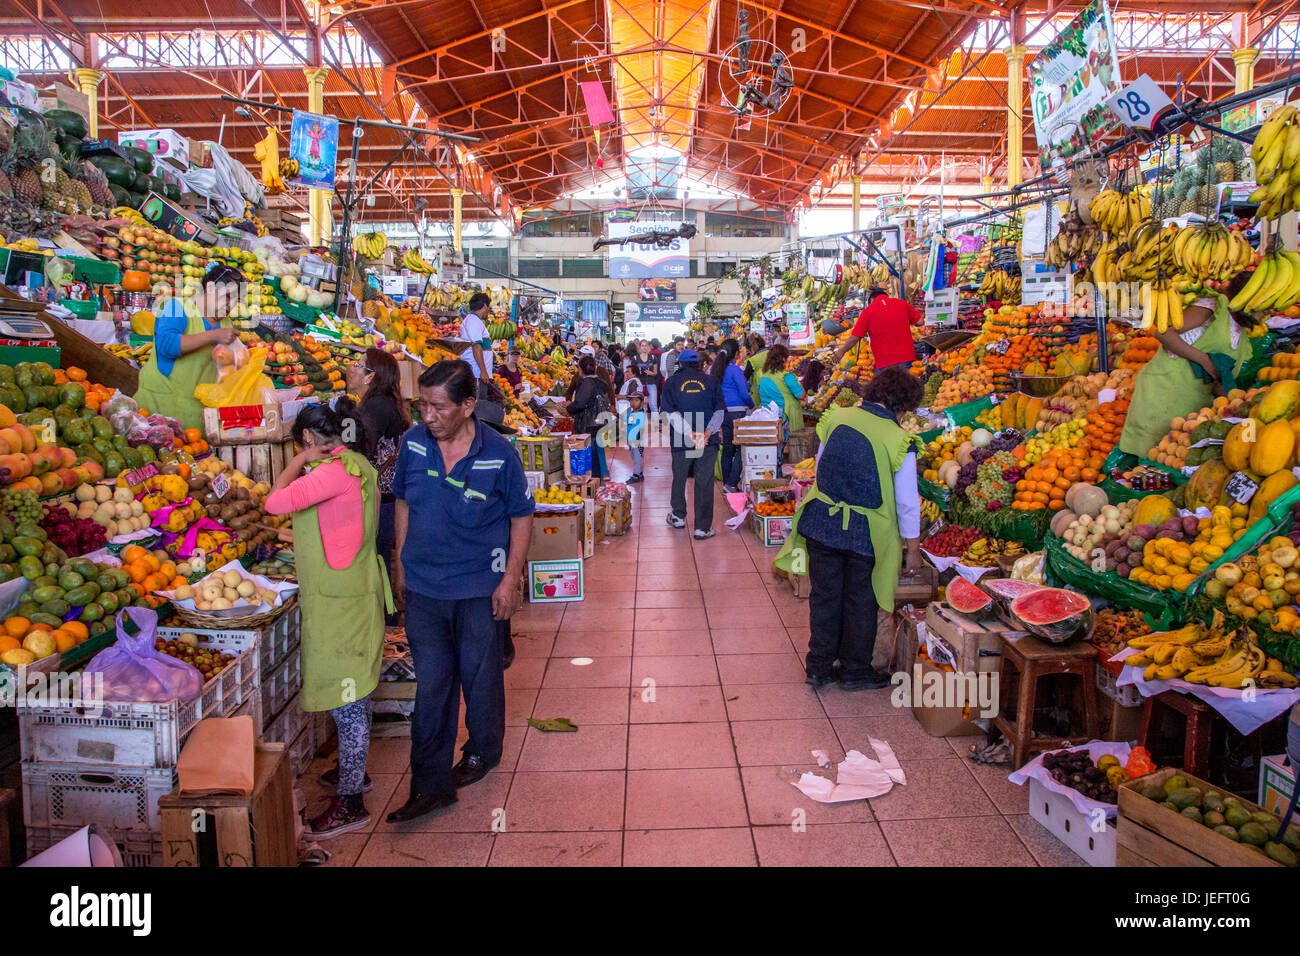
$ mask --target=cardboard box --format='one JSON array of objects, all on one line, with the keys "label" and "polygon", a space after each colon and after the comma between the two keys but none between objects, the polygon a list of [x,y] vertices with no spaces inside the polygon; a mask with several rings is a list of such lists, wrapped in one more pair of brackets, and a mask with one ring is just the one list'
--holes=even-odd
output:
[{"label": "cardboard box", "polygon": [[770,481],[779,478],[779,466],[742,466],[742,487],[748,487],[753,481]]},{"label": "cardboard box", "polygon": [[778,493],[785,492],[792,492],[790,484],[782,478],[772,478],[770,479],[755,479],[748,482],[746,492],[755,503],[771,500],[775,497],[783,497]]},{"label": "cardboard box", "polygon": [[4,95],[13,106],[36,110],[39,105],[39,95],[35,86],[17,79],[7,80],[0,78],[0,94]]},{"label": "cardboard box", "polygon": [[534,516],[533,533],[527,557],[529,562],[574,559],[582,559],[585,548],[585,517],[582,510],[559,513],[538,512]]},{"label": "cardboard box", "polygon": [[739,419],[734,422],[733,429],[733,442],[738,445],[761,445],[776,446],[781,443],[782,435],[782,423],[780,419],[760,420]]},{"label": "cardboard box", "polygon": [[[412,359],[398,359],[400,389],[403,399],[409,400],[415,400],[419,398],[419,390],[418,379],[426,370],[426,366],[419,362]],[[529,465],[525,462],[526,470]]]},{"label": "cardboard box", "polygon": [[1028,781],[1030,816],[1079,856],[1093,866],[1112,867],[1116,865],[1117,827],[1108,820],[1102,829],[1094,829],[1088,816],[1080,812],[1066,796],[1051,791],[1036,778],[1031,777]]},{"label": "cardboard box", "polygon": [[1290,765],[1285,754],[1264,757],[1261,767],[1258,796],[1258,803],[1266,810],[1279,816],[1283,814],[1288,806],[1295,786],[1296,774],[1295,766]]},{"label": "cardboard box", "polygon": [[85,118],[89,118],[90,102],[86,94],[64,83],[55,82],[50,85],[42,88],[38,92],[38,109],[42,112],[53,110],[66,110],[74,112]]},{"label": "cardboard box", "polygon": [[956,670],[963,673],[971,672],[982,673],[1000,671],[1003,634],[1006,628],[995,621],[990,625],[964,617],[942,603],[932,602],[927,605],[925,623],[931,640],[941,642],[953,659]]},{"label": "cardboard box", "polygon": [[563,489],[578,495],[585,499],[594,499],[601,485],[601,480],[596,478],[565,478],[561,483]]},{"label": "cardboard box", "polygon": [[[282,421],[281,408],[278,404],[257,406],[247,406],[237,410],[233,408],[203,408],[204,436],[211,445],[254,444],[287,440],[290,436],[291,422]],[[256,422],[259,406],[261,422]]]},{"label": "cardboard box", "polygon": [[187,142],[189,151],[190,163],[194,166],[202,168],[209,168],[213,164],[209,144],[205,141],[189,138]]},{"label": "cardboard box", "polygon": [[337,266],[328,263],[316,256],[308,254],[300,257],[299,262],[303,276],[324,279],[337,282],[338,270]]},{"label": "cardboard box", "polygon": [[[951,736],[984,735],[985,731],[969,719],[969,715],[978,715],[977,705],[943,707],[925,706],[920,702],[920,689],[913,686],[913,714],[926,732],[934,737]],[[926,660],[917,660],[907,673],[914,675],[920,674],[921,680],[927,680],[929,674],[938,674],[941,678],[946,672]]]},{"label": "cardboard box", "polygon": [[582,601],[584,596],[583,565],[582,559],[528,561],[527,590],[529,603],[549,603]]},{"label": "cardboard box", "polygon": [[131,146],[149,152],[156,157],[170,159],[180,164],[182,168],[188,168],[190,162],[189,139],[170,129],[155,129],[157,130],[127,131],[118,133],[118,144],[125,146]]},{"label": "cardboard box", "polygon": [[593,530],[592,534],[594,543],[598,544],[605,538],[606,508],[606,503],[602,501],[596,501],[594,507]]},{"label": "cardboard box", "polygon": [[182,208],[154,192],[150,192],[140,207],[141,214],[157,228],[177,238],[187,241],[191,240],[208,245],[218,245],[220,237],[197,219],[186,212]]},{"label": "cardboard box", "polygon": [[793,526],[793,516],[770,517],[754,514],[755,532],[762,544],[767,547],[779,547],[783,545]]},{"label": "cardboard box", "polygon": [[563,465],[566,478],[584,478],[590,475],[592,468],[594,450],[592,444],[592,436],[587,434],[569,436],[563,440],[564,446]]},{"label": "cardboard box", "polygon": [[583,558],[591,558],[594,554],[596,515],[596,503],[594,498],[584,498],[582,514],[583,518]]},{"label": "cardboard box", "polygon": [[548,487],[545,480],[546,476],[544,472],[531,470],[526,470],[525,475],[530,494]]},{"label": "cardboard box", "polygon": [[780,466],[780,458],[777,445],[743,445],[742,450],[742,466],[769,466],[775,468]]}]

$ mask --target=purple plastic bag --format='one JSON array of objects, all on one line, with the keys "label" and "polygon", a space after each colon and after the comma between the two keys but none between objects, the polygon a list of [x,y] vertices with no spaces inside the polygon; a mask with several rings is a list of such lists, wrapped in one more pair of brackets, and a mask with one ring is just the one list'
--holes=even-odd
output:
[{"label": "purple plastic bag", "polygon": [[[122,609],[116,617],[117,641],[99,653],[86,665],[85,674],[101,673],[103,677],[103,691],[106,701],[165,702],[174,699],[187,700],[199,694],[203,686],[203,676],[191,665],[157,651],[154,646],[157,624],[157,613],[151,609],[132,606]],[[126,633],[123,626],[123,615],[129,615],[139,631],[133,635]]]}]

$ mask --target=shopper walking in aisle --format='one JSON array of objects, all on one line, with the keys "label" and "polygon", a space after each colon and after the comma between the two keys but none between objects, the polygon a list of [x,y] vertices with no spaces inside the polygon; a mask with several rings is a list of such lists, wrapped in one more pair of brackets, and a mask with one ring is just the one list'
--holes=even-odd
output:
[{"label": "shopper walking in aisle", "polygon": [[648,406],[651,414],[658,414],[660,407],[660,393],[659,364],[649,341],[642,339],[638,344],[636,363],[638,372],[638,376],[647,393]]},{"label": "shopper walking in aisle", "polygon": [[645,439],[644,435],[647,422],[647,415],[644,409],[644,395],[637,380],[629,380],[630,387],[627,393],[628,408],[626,412],[623,431],[628,444],[633,474],[628,478],[627,484],[644,482],[643,467],[643,446]]},{"label": "shopper walking in aisle", "polygon": [[580,379],[572,400],[566,408],[573,420],[573,433],[591,435],[592,447],[592,476],[603,479],[608,476],[601,433],[608,421],[607,413],[614,407],[615,397],[611,385],[598,375],[594,357],[589,354],[583,354],[578,362]]},{"label": "shopper walking in aisle", "polygon": [[368,827],[370,819],[362,794],[371,787],[365,772],[370,733],[370,696],[378,684],[384,637],[384,610],[393,610],[387,572],[375,552],[379,509],[378,474],[358,450],[367,442],[364,417],[346,397],[333,408],[311,405],[296,416],[291,435],[301,449],[276,480],[264,505],[267,514],[292,514],[302,620],[300,709],[309,712],[329,711],[336,723],[339,752],[338,767],[322,775],[321,782],[336,792],[327,810],[311,821],[311,836],[320,840]]},{"label": "shopper walking in aisle", "polygon": [[[416,674],[417,690],[411,733],[411,791],[406,804],[388,815],[388,822],[406,822],[456,802],[455,789],[481,779],[501,759],[505,721],[502,623],[511,617],[532,531],[533,502],[519,457],[502,435],[476,417],[475,379],[466,362],[447,359],[426,370],[419,378],[421,419],[402,439],[394,484],[397,506],[396,537],[401,559],[394,583],[406,599],[406,630]],[[468,734],[461,760],[453,767],[459,696],[463,690]]]},{"label": "shopper walking in aisle", "polygon": [[905,300],[888,296],[884,290],[878,287],[871,290],[868,306],[862,310],[851,331],[848,340],[835,353],[831,366],[837,367],[841,359],[864,339],[869,337],[876,374],[895,365],[908,367],[917,359],[911,328],[923,324],[923,315]]},{"label": "shopper walking in aisle", "polygon": [[711,374],[720,384],[723,393],[725,412],[721,436],[721,471],[724,490],[729,493],[737,491],[741,478],[742,466],[740,446],[734,443],[734,422],[748,413],[754,406],[744,374],[736,362],[740,348],[737,339],[727,338],[718,347],[718,355],[711,368]]},{"label": "shopper walking in aisle", "polygon": [[620,390],[625,380],[625,364],[622,347],[612,343],[606,351],[613,371],[613,385],[616,392]]},{"label": "shopper walking in aisle", "polygon": [[[859,406],[832,408],[817,424],[821,445],[815,482],[799,506],[792,531],[773,565],[787,572],[806,572],[810,579],[810,646],[806,661],[807,683],[816,689],[834,680],[834,666],[838,660],[840,688],[851,691],[888,686],[890,675],[872,666],[878,607],[892,612],[900,567],[910,574],[920,570],[920,504],[917,486],[916,455],[912,437],[897,425],[897,416],[917,408],[924,390],[918,380],[897,366],[876,374]],[[904,560],[899,537],[906,541],[906,556]]]},{"label": "shopper walking in aisle", "polygon": [[762,370],[757,378],[760,405],[775,404],[782,410],[786,433],[782,445],[790,432],[804,428],[801,400],[804,393],[802,385],[793,373],[784,370],[789,358],[789,351],[784,345],[776,344],[768,350]]},{"label": "shopper walking in aisle", "polygon": [[460,358],[469,364],[478,382],[478,398],[485,398],[486,384],[492,382],[493,356],[491,338],[487,329],[487,320],[490,310],[490,298],[485,292],[477,292],[470,296],[467,313],[462,320],[459,331],[460,338],[472,344],[460,354]]},{"label": "shopper walking in aisle", "polygon": [[685,339],[677,336],[672,342],[669,348],[662,355],[660,361],[660,377],[665,383],[674,375],[681,356],[685,348]]},{"label": "shopper walking in aisle", "polygon": [[666,517],[667,524],[675,528],[684,528],[686,523],[686,480],[694,468],[694,538],[699,539],[712,538],[716,532],[712,529],[714,468],[720,444],[719,435],[725,416],[725,406],[721,387],[717,380],[700,371],[698,353],[684,350],[679,357],[677,372],[665,384],[662,409],[671,427],[672,481],[671,510]]},{"label": "shopper walking in aisle", "polygon": [[138,385],[134,398],[139,407],[177,419],[184,428],[203,429],[203,404],[193,395],[197,385],[217,382],[214,348],[230,346],[237,341],[237,332],[229,325],[230,306],[241,301],[242,275],[230,266],[212,265],[203,276],[203,293],[201,297],[169,299],[154,326],[154,347],[139,374]]},{"label": "shopper walking in aisle", "polygon": [[[360,401],[359,412],[365,427],[366,444],[365,455],[378,474],[380,506],[376,548],[385,569],[391,573],[396,500],[392,492],[392,483],[396,468],[397,452],[401,437],[411,425],[408,404],[401,396],[399,367],[391,354],[373,347],[366,350],[361,361],[349,366],[345,374],[349,392],[358,396]],[[386,623],[396,624],[395,617],[390,616]]]},{"label": "shopper walking in aisle", "polygon": [[750,333],[746,340],[746,351],[748,355],[743,364],[744,375],[748,381],[752,400],[757,406],[759,398],[758,392],[759,378],[767,356],[765,340],[762,336],[756,333]]}]

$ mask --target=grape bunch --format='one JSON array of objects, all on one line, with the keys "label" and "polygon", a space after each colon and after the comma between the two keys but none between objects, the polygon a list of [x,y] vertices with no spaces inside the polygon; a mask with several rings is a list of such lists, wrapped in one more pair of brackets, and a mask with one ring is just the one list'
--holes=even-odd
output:
[{"label": "grape bunch", "polygon": [[20,488],[9,487],[0,492],[0,508],[15,524],[25,522],[38,523],[44,516],[44,510],[35,492],[29,488],[24,487]]}]

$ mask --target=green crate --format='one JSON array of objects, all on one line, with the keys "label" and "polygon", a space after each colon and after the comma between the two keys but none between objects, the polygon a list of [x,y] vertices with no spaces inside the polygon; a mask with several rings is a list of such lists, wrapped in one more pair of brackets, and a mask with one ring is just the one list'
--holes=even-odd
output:
[{"label": "green crate", "polygon": [[982,398],[949,407],[944,411],[951,428],[956,428],[971,425],[982,412],[996,404],[994,396],[991,394]]},{"label": "green crate", "polygon": [[12,366],[22,362],[45,362],[55,368],[60,367],[61,351],[60,347],[0,346],[0,365],[7,365]]},{"label": "green crate", "polygon": [[100,308],[96,302],[87,300],[62,299],[57,303],[71,312],[75,318],[83,320],[94,320]]},{"label": "green crate", "polygon": [[285,316],[300,324],[307,324],[314,323],[318,317],[321,310],[293,301],[281,293],[279,277],[264,277],[264,284],[271,285],[277,305],[282,311]]},{"label": "green crate", "polygon": [[117,262],[60,254],[59,258],[65,259],[74,263],[74,278],[80,280],[97,284],[119,284],[121,279],[121,268]]}]

